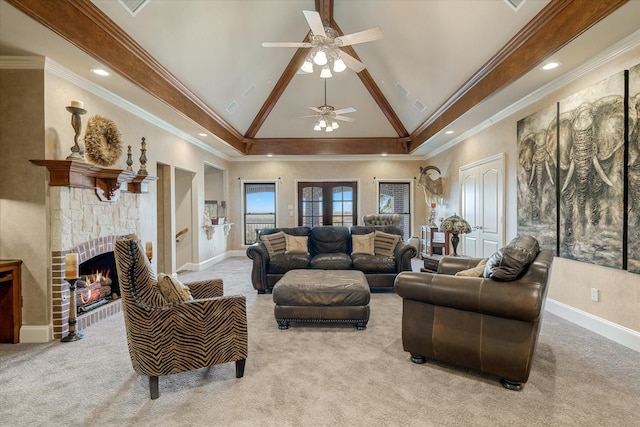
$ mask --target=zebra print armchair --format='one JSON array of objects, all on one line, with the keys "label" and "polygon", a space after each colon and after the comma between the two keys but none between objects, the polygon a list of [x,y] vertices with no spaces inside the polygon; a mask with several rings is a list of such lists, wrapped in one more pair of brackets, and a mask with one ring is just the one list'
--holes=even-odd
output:
[{"label": "zebra print armchair", "polygon": [[141,375],[148,375],[151,399],[159,398],[158,377],[223,363],[235,361],[236,378],[242,378],[248,352],[247,337],[246,300],[243,295],[223,296],[223,284],[221,279],[187,283],[194,300],[169,304],[160,293],[152,268],[137,240],[125,238],[116,241],[114,254],[121,292],[129,352],[134,371]]}]

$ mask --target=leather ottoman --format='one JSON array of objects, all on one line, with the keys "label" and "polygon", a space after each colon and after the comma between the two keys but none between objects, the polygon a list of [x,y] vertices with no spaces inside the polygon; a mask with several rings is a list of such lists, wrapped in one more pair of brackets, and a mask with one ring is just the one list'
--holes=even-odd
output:
[{"label": "leather ottoman", "polygon": [[366,329],[370,312],[369,306],[370,296],[369,286],[365,275],[359,270],[325,270],[301,269],[288,271],[275,285],[272,292],[273,300],[275,304],[274,314],[280,329],[288,329],[290,322],[314,322],[353,323],[357,330]]}]

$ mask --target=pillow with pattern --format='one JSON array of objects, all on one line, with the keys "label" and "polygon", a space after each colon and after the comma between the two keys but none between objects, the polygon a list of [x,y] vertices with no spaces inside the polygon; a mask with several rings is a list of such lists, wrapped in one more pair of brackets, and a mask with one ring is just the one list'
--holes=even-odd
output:
[{"label": "pillow with pattern", "polygon": [[393,257],[395,248],[400,239],[400,235],[391,234],[376,230],[374,237],[374,251],[375,255]]},{"label": "pillow with pattern", "polygon": [[158,276],[158,284],[160,292],[167,302],[174,303],[194,300],[189,290],[189,288],[177,279],[167,274],[160,273]]},{"label": "pillow with pattern", "polygon": [[483,259],[478,263],[476,267],[460,271],[455,274],[455,276],[479,277],[483,276],[485,266],[488,260],[488,258],[484,258],[486,259]]},{"label": "pillow with pattern", "polygon": [[281,231],[276,233],[261,235],[260,238],[265,245],[268,253],[270,257],[277,255],[284,254],[286,250],[286,241],[284,232]]},{"label": "pillow with pattern", "polygon": [[308,236],[296,236],[285,234],[285,254],[294,253],[301,253],[308,254]]},{"label": "pillow with pattern", "polygon": [[352,251],[351,255],[360,254],[375,255],[374,248],[374,232],[369,233],[361,235],[352,235]]}]

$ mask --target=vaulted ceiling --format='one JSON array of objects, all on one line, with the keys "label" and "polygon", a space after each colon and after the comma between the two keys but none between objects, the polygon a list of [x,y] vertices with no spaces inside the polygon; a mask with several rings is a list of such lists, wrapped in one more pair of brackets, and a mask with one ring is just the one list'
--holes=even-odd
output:
[{"label": "vaulted ceiling", "polygon": [[[579,65],[607,47],[638,30],[640,2],[623,0],[526,0],[516,8],[506,0],[364,1],[345,0],[177,1],[148,0],[134,15],[120,2],[109,0],[0,0],[0,55],[44,55],[187,133],[228,158],[268,155],[376,155],[423,156],[431,154],[528,94]],[[378,27],[383,31],[383,39],[343,48],[367,66],[360,74],[348,69],[326,80],[327,103],[337,109],[353,107],[357,111],[348,115],[356,121],[343,123],[330,135],[313,131],[314,118],[299,118],[324,103],[325,83],[318,73],[302,74],[298,71],[309,49],[262,47],[261,42],[301,42],[309,37],[309,27],[302,10],[315,10],[340,36]],[[555,72],[541,72],[540,65],[551,58],[563,64]],[[88,71],[96,67],[105,67],[114,75],[100,81]]]}]

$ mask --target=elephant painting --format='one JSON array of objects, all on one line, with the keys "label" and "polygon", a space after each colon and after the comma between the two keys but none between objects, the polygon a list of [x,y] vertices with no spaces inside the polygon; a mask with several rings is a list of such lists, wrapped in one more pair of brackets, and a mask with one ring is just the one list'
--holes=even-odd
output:
[{"label": "elephant painting", "polygon": [[518,233],[535,235],[543,248],[556,250],[557,245],[556,220],[557,216],[555,187],[557,170],[556,151],[557,146],[556,129],[556,105],[533,114],[519,121],[518,126]]},{"label": "elephant painting", "polygon": [[629,91],[630,95],[629,104],[629,147],[628,170],[628,232],[627,236],[628,248],[628,270],[636,273],[640,273],[640,64],[629,70]]},{"label": "elephant painting", "polygon": [[624,97],[615,93],[624,94],[624,77],[621,73],[560,102],[560,112],[558,120],[559,141],[560,195],[560,256],[620,268],[622,268],[623,213],[625,120]]}]

